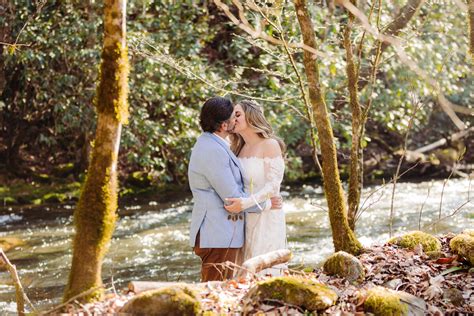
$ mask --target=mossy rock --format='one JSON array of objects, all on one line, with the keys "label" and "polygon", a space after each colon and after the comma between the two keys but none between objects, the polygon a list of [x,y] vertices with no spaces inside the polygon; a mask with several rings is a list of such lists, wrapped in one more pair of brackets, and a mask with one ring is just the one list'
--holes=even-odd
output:
[{"label": "mossy rock", "polygon": [[399,246],[403,248],[414,249],[419,243],[423,248],[423,252],[434,251],[441,251],[441,242],[435,237],[429,234],[419,231],[415,231],[403,235],[398,237],[393,238],[388,241],[390,244],[394,244]]},{"label": "mossy rock", "polygon": [[0,248],[5,252],[13,248],[24,245],[24,241],[18,238],[12,237],[0,237]]},{"label": "mossy rock", "polygon": [[13,205],[18,203],[18,201],[14,198],[10,196],[6,196],[1,199],[3,201],[1,201],[3,205]]},{"label": "mossy rock", "polygon": [[372,313],[377,316],[377,315],[384,316],[390,315],[395,316],[408,315],[408,306],[401,301],[399,296],[396,291],[389,290],[383,287],[374,287],[367,292],[367,296],[364,305],[364,311]]},{"label": "mossy rock", "polygon": [[467,230],[462,233],[458,235],[451,239],[450,243],[450,247],[453,252],[456,253],[462,257],[466,258],[470,264],[474,266],[474,231],[470,230]]},{"label": "mossy rock", "polygon": [[244,298],[244,312],[252,306],[266,300],[277,300],[287,304],[298,306],[308,311],[312,311],[323,310],[335,304],[338,298],[335,292],[325,285],[310,279],[290,276],[271,278],[258,283],[253,287],[249,291]]},{"label": "mossy rock", "polygon": [[323,268],[325,273],[331,275],[336,275],[344,278],[351,282],[363,281],[365,277],[364,267],[360,261],[354,256],[350,254],[343,251],[339,251],[328,258],[324,263]]},{"label": "mossy rock", "polygon": [[163,316],[168,315],[173,316],[190,315],[197,315],[201,313],[201,306],[196,294],[192,290],[185,286],[173,286],[144,292],[134,297],[121,308],[120,313],[125,313],[131,315]]},{"label": "mossy rock", "polygon": [[141,188],[147,187],[151,185],[151,178],[146,172],[140,171],[136,171],[132,173],[131,173],[127,179],[127,183],[133,186],[135,186]]},{"label": "mossy rock", "polygon": [[43,183],[50,183],[51,181],[51,179],[49,175],[45,174],[33,174],[33,178],[38,182]]},{"label": "mossy rock", "polygon": [[49,203],[61,203],[66,200],[68,199],[67,195],[63,193],[49,193],[45,195],[42,198],[43,201]]},{"label": "mossy rock", "polygon": [[73,173],[74,169],[74,164],[72,163],[66,163],[64,164],[60,164],[54,167],[52,171],[55,176],[60,177],[65,177]]}]

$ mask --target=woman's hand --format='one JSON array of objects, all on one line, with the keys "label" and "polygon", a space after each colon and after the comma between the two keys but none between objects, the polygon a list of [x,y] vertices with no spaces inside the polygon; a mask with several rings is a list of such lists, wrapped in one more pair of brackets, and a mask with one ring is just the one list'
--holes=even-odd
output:
[{"label": "woman's hand", "polygon": [[226,198],[224,207],[228,212],[233,213],[240,213],[242,210],[242,202],[241,198]]},{"label": "woman's hand", "polygon": [[280,196],[273,196],[275,197],[271,197],[271,209],[280,209],[282,208],[283,198]]}]

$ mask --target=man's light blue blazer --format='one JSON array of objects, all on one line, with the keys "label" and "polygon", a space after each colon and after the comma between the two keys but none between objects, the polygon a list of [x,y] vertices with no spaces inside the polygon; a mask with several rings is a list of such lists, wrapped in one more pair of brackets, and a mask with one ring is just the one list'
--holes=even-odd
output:
[{"label": "man's light blue blazer", "polygon": [[[194,203],[190,228],[190,245],[194,248],[197,234],[200,230],[200,248],[241,248],[244,243],[244,218],[235,221],[228,219],[229,214],[224,207],[224,199],[232,197],[247,197],[244,188],[240,162],[230,149],[228,144],[221,138],[211,133],[205,132],[198,138],[192,150],[188,171],[189,184],[193,195]],[[255,206],[245,210],[247,212],[260,212],[260,209]]]}]

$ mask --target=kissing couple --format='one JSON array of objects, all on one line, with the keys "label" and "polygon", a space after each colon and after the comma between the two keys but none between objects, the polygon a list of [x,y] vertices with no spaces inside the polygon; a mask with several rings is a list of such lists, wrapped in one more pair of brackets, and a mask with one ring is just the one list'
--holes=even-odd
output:
[{"label": "kissing couple", "polygon": [[[222,97],[212,97],[205,102],[200,113],[200,125],[203,131],[197,140],[192,150],[188,171],[189,183],[194,202],[190,230],[190,244],[195,254],[202,259],[201,281],[223,280],[233,277],[233,271],[222,264],[227,261],[239,264],[253,257],[272,251],[286,248],[286,228],[285,217],[279,192],[285,169],[283,154],[285,150],[284,142],[274,134],[271,126],[265,118],[262,108],[256,102],[249,100],[240,101],[234,106],[230,100]],[[260,272],[263,275],[281,275],[285,265],[278,265]]]}]

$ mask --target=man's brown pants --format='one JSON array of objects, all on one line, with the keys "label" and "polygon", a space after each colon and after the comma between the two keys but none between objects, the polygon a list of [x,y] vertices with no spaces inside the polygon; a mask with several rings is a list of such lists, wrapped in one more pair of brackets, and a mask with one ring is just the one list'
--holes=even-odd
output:
[{"label": "man's brown pants", "polygon": [[193,248],[196,255],[200,257],[202,261],[201,274],[201,282],[214,281],[219,281],[232,278],[233,273],[232,269],[226,268],[221,264],[227,261],[235,263],[237,255],[241,248],[200,248],[200,233],[198,233],[196,239],[195,247]]}]

